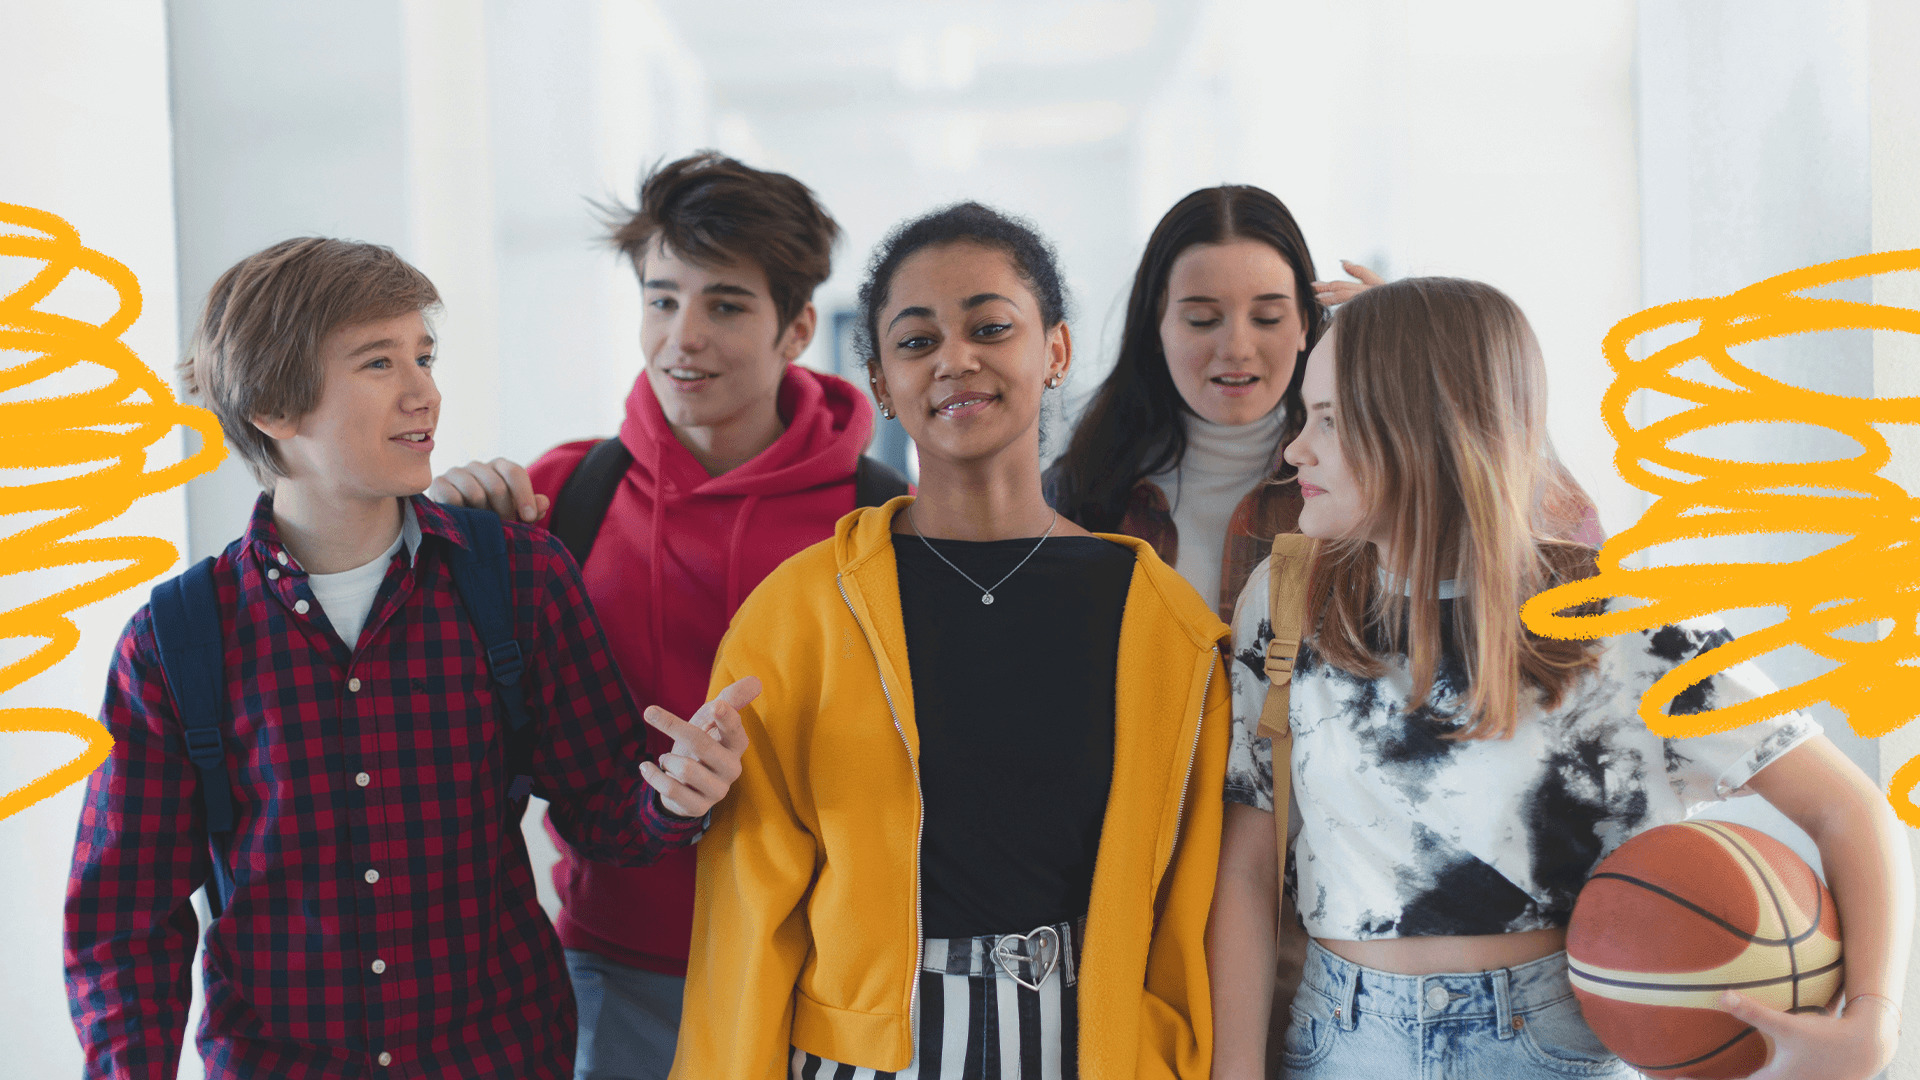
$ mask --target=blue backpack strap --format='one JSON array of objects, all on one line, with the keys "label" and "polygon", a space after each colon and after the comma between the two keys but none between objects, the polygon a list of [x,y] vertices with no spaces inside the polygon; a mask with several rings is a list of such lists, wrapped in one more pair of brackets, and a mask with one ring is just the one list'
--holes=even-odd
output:
[{"label": "blue backpack strap", "polygon": [[506,762],[512,780],[508,798],[515,807],[523,807],[532,785],[531,767],[537,732],[526,703],[522,678],[526,656],[515,636],[511,587],[504,525],[494,513],[483,509],[442,506],[459,524],[467,542],[465,548],[449,544],[447,557],[457,591],[486,652],[491,680],[507,715]]},{"label": "blue backpack strap", "polygon": [[223,681],[223,649],[218,594],[213,577],[214,559],[210,557],[152,588],[149,610],[161,667],[183,729],[189,758],[195,766],[204,807],[213,876],[208,888],[208,902],[215,918],[224,910],[235,888],[227,851],[235,822],[234,798],[226,767],[223,733],[227,719],[227,703]]}]

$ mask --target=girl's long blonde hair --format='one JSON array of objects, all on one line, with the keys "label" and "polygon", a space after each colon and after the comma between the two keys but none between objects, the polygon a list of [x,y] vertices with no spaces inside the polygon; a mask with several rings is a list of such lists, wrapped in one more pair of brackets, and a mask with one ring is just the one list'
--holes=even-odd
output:
[{"label": "girl's long blonde hair", "polygon": [[1309,585],[1316,647],[1334,666],[1372,677],[1384,671],[1384,656],[1405,652],[1412,664],[1411,710],[1428,702],[1444,640],[1438,586],[1449,577],[1457,582],[1451,630],[1462,655],[1470,688],[1462,715],[1469,722],[1455,737],[1495,739],[1511,736],[1522,704],[1523,680],[1538,691],[1544,708],[1556,706],[1577,674],[1597,663],[1589,643],[1538,638],[1525,629],[1518,614],[1525,600],[1555,583],[1591,573],[1593,549],[1566,540],[1592,512],[1590,500],[1554,456],[1546,434],[1545,370],[1537,340],[1521,310],[1504,293],[1483,283],[1451,278],[1412,278],[1368,289],[1339,309],[1334,326],[1336,424],[1344,455],[1371,497],[1370,531],[1383,530],[1401,561],[1392,587],[1381,587],[1374,545],[1357,539],[1324,544]]}]

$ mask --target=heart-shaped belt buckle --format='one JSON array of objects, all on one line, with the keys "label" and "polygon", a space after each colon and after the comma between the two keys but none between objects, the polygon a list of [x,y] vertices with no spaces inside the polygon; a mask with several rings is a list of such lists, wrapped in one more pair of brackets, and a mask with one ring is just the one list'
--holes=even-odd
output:
[{"label": "heart-shaped belt buckle", "polygon": [[[1010,934],[1001,936],[993,948],[992,958],[1009,976],[1022,986],[1030,990],[1038,991],[1059,964],[1062,950],[1060,936],[1057,930],[1049,925],[1025,934]],[[1036,980],[1030,982],[1020,974],[1023,963],[1040,972]]]}]

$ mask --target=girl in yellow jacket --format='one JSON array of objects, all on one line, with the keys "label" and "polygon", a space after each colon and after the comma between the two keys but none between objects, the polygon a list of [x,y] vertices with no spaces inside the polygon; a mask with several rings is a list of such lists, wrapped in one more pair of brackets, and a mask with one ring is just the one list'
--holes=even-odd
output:
[{"label": "girl in yellow jacket", "polygon": [[1221,624],[1197,594],[1138,539],[1090,534],[1051,512],[1041,495],[1038,443],[1042,393],[1064,377],[1072,356],[1060,277],[1050,248],[1028,228],[978,204],[959,204],[904,225],[883,242],[861,294],[869,372],[884,414],[897,415],[919,448],[920,494],[844,517],[832,538],[788,560],[748,597],[718,652],[713,687],[757,675],[765,691],[741,716],[749,738],[740,776],[700,845],[695,922],[675,1080],[799,1077],[1178,1077],[1201,1080],[1210,1072],[1211,1028],[1204,936],[1218,858],[1229,719]]}]

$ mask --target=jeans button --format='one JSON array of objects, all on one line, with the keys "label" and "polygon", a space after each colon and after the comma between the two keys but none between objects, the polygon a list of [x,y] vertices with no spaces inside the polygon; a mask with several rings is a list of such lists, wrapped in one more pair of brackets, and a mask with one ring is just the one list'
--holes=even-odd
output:
[{"label": "jeans button", "polygon": [[1445,987],[1438,983],[1430,984],[1426,994],[1426,1002],[1430,1010],[1437,1012],[1445,1008],[1449,1002],[1450,996]]}]

